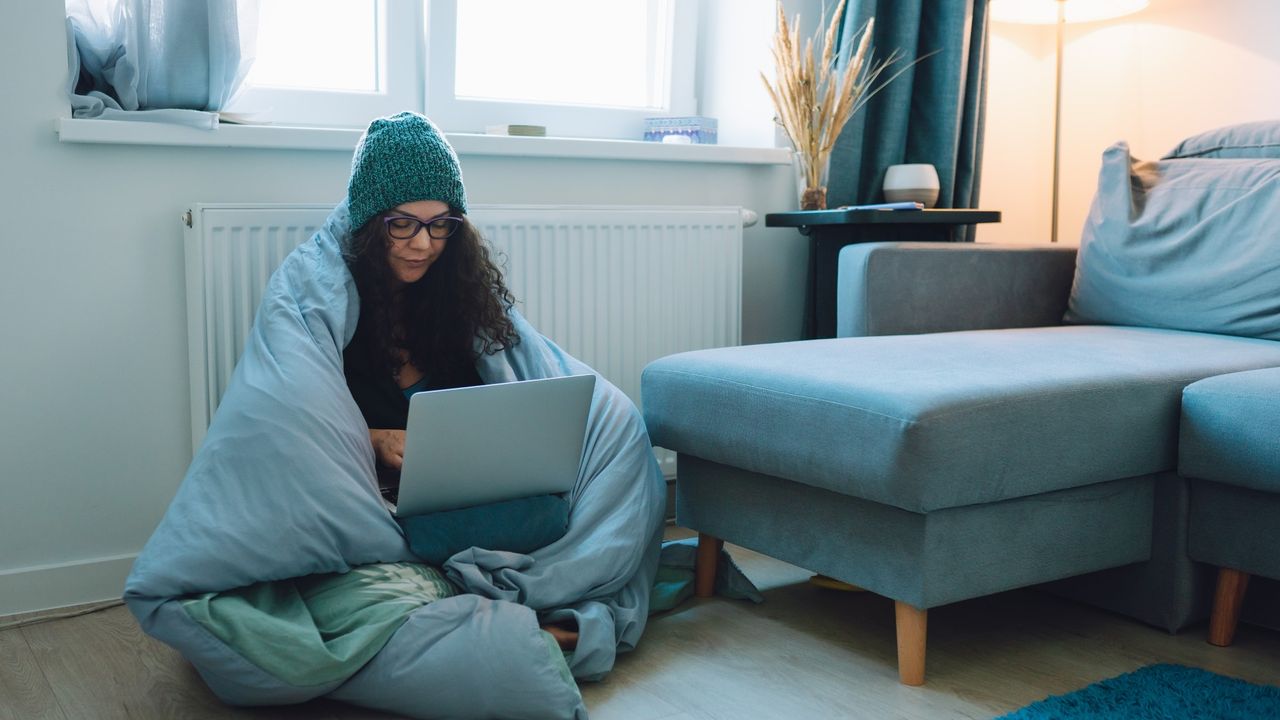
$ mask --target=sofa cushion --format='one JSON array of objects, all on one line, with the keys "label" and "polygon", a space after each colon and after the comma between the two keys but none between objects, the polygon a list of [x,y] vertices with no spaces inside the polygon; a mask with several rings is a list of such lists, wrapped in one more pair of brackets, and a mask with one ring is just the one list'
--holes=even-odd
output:
[{"label": "sofa cushion", "polygon": [[1280,120],[1267,120],[1227,126],[1201,133],[1184,140],[1161,159],[1194,158],[1280,158]]},{"label": "sofa cushion", "polygon": [[1179,451],[1179,472],[1185,476],[1280,493],[1280,367],[1211,377],[1189,385],[1183,393]]},{"label": "sofa cushion", "polygon": [[642,375],[643,407],[651,438],[658,445],[709,460],[919,512],[1004,499],[1174,469],[1181,393],[1185,385],[1212,374],[1280,365],[1280,343],[1224,336],[1126,327],[1068,326],[1060,327],[834,339],[717,349],[678,354],[651,363]]},{"label": "sofa cushion", "polygon": [[1280,276],[1280,159],[1184,159],[1144,163],[1131,157],[1127,145],[1119,142],[1104,153],[1098,189],[1085,225],[1066,319],[1071,322],[1142,326],[1280,339],[1280,293],[1276,293],[1276,278]]}]

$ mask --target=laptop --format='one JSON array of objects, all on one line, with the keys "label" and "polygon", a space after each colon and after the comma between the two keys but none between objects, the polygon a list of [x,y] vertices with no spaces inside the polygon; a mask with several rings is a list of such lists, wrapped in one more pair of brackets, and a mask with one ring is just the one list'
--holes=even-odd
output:
[{"label": "laptop", "polygon": [[589,374],[422,392],[411,396],[397,504],[388,506],[398,518],[539,495],[571,491],[577,479],[596,376]]}]

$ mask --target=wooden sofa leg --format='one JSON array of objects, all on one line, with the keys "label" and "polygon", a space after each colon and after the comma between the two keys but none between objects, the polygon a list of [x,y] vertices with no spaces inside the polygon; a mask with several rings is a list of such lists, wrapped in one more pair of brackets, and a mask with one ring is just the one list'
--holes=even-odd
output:
[{"label": "wooden sofa leg", "polygon": [[710,598],[714,593],[714,586],[718,561],[724,541],[703,533],[699,533],[697,551],[695,563],[695,596],[701,598]]},{"label": "wooden sofa leg", "polygon": [[1216,646],[1230,646],[1233,640],[1250,575],[1238,570],[1220,567],[1210,622],[1208,642]]},{"label": "wooden sofa leg", "polygon": [[895,601],[897,652],[900,683],[910,686],[924,685],[927,624],[927,610],[922,610],[900,601]]}]

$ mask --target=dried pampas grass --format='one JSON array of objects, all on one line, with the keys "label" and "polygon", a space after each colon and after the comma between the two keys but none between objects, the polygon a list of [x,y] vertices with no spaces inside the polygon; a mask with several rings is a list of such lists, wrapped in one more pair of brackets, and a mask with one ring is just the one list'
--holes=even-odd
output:
[{"label": "dried pampas grass", "polygon": [[[848,120],[881,88],[911,66],[903,68],[879,85],[875,84],[883,72],[900,58],[897,51],[881,61],[873,61],[874,51],[870,44],[875,18],[870,19],[860,32],[856,46],[842,67],[837,67],[836,38],[846,0],[840,0],[825,29],[805,40],[802,49],[799,34],[799,14],[789,25],[780,0],[777,5],[778,20],[772,50],[776,72],[775,86],[762,71],[761,76],[776,111],[775,120],[788,135],[800,163],[806,191],[821,189],[825,205],[825,174],[836,139]],[[820,59],[816,60],[813,52],[815,39],[822,42]]]}]

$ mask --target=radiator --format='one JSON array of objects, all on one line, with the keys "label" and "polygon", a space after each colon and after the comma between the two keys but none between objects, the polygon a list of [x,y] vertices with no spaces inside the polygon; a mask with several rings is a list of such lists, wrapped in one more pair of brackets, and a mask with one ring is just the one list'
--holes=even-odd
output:
[{"label": "radiator", "polygon": [[[753,215],[736,207],[658,206],[557,206],[475,205],[469,215],[494,250],[521,312],[545,335],[603,375],[639,404],[639,373],[649,361],[675,352],[740,344],[741,315],[741,258],[743,217]],[[287,254],[314,233],[332,208],[327,205],[252,205],[198,204],[187,214],[185,237],[193,450],[198,447],[241,354],[267,279]],[[673,454],[657,452],[665,474],[674,475]]]}]

